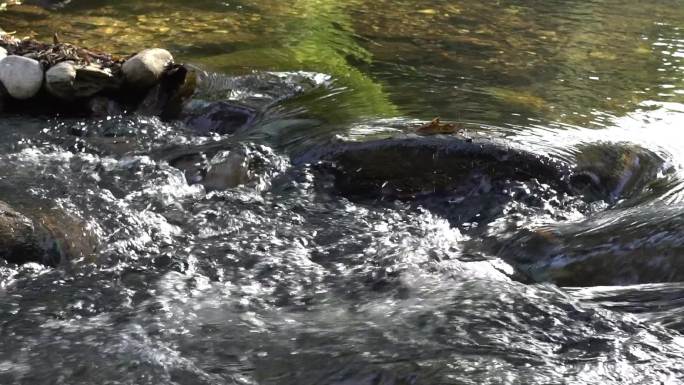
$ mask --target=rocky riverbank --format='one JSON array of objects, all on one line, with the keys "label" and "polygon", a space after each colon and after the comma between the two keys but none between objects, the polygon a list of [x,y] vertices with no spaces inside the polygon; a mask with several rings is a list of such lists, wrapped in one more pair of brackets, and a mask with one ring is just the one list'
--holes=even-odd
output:
[{"label": "rocky riverbank", "polygon": [[[56,35],[52,44],[28,39],[19,39],[0,31],[0,113],[17,114],[99,117],[130,112],[158,116],[164,119],[173,119],[180,114],[182,104],[193,94],[195,87],[195,73],[183,65],[175,63],[172,55],[167,50],[158,48],[146,49],[128,57],[122,58],[60,42]],[[54,267],[66,260],[83,258],[93,254],[96,247],[95,238],[90,235],[83,224],[59,210],[36,210],[19,207],[0,201],[0,257],[12,263],[36,262]]]},{"label": "rocky riverbank", "polygon": [[52,43],[45,43],[29,39],[18,39],[11,35],[2,32],[0,39],[0,98],[2,111],[12,113],[52,114],[86,116],[110,115],[128,111],[158,116],[168,120],[179,116],[182,103],[194,93],[196,74],[184,65],[175,63],[172,54],[165,49],[157,48],[145,49],[128,57],[120,57],[60,42],[56,35]]}]

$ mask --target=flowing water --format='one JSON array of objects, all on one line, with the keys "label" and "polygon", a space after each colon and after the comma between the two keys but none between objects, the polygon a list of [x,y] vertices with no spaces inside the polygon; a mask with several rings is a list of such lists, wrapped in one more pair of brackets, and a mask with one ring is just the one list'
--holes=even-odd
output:
[{"label": "flowing water", "polygon": [[[80,221],[100,244],[95,256],[67,261],[54,268],[33,264],[13,265],[0,260],[0,384],[309,384],[313,385],[430,384],[684,384],[684,5],[681,0],[536,1],[280,0],[192,1],[75,0],[63,2],[31,1],[0,11],[0,26],[19,35],[50,39],[56,31],[63,40],[124,55],[149,46],[166,46],[181,60],[210,72],[197,100],[235,100],[260,111],[250,128],[231,135],[200,135],[181,124],[135,116],[113,116],[102,120],[4,116],[0,121],[0,199],[33,211],[57,207]],[[428,201],[357,199],[336,194],[304,154],[326,148],[331,142],[407,135],[418,124],[436,116],[464,123],[468,134],[495,137],[532,152],[585,169],[589,178],[601,175],[605,190],[601,198],[580,200],[557,194],[549,184],[508,184],[512,198],[491,215],[479,210],[488,196],[476,194],[450,201],[448,209]],[[172,153],[211,147],[219,164],[238,152],[259,166],[243,172],[231,186],[193,183],[193,176],[176,167]]]}]

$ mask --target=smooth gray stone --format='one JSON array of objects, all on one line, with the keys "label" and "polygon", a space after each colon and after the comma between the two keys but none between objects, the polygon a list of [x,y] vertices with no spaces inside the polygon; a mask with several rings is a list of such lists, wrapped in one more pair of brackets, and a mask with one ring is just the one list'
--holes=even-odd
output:
[{"label": "smooth gray stone", "polygon": [[129,59],[123,64],[122,69],[126,82],[133,86],[141,88],[149,87],[155,85],[160,79],[165,70],[173,61],[173,57],[170,52],[164,49],[156,48],[144,50]]},{"label": "smooth gray stone", "polygon": [[46,87],[51,94],[65,100],[70,100],[89,97],[94,95],[106,88],[116,87],[116,80],[110,70],[101,68],[93,65],[77,65],[71,62],[62,62],[50,68],[46,73]]},{"label": "smooth gray stone", "polygon": [[0,61],[0,81],[4,85],[8,92],[13,98],[21,100],[29,99],[36,95],[40,90],[43,84],[44,74],[41,64],[36,60],[20,56],[10,55]]},{"label": "smooth gray stone", "polygon": [[53,95],[65,99],[71,99],[73,96],[74,82],[76,78],[76,69],[74,64],[70,62],[62,62],[50,68],[46,73],[46,89]]}]

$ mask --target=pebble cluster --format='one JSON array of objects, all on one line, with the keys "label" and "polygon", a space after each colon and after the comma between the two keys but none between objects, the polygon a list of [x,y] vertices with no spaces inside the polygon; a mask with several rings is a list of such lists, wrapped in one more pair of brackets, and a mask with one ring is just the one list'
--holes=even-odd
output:
[{"label": "pebble cluster", "polygon": [[47,68],[45,64],[27,55],[22,56],[9,54],[6,48],[0,46],[0,82],[4,88],[2,97],[10,97],[17,100],[27,100],[36,97],[44,90],[50,95],[64,101],[89,98],[103,91],[115,91],[125,88],[131,90],[143,90],[148,89],[158,84],[165,72],[173,64],[174,58],[167,50],[159,48],[145,49],[127,60],[118,68],[110,68],[94,63],[81,63],[70,60],[61,61]]}]

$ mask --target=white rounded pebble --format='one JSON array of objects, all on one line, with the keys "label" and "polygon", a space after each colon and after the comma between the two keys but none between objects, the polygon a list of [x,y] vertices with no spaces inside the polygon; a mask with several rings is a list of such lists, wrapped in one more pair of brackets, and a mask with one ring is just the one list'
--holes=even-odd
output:
[{"label": "white rounded pebble", "polygon": [[134,86],[142,88],[151,86],[157,83],[168,65],[173,62],[173,57],[167,50],[158,48],[153,48],[144,50],[126,61],[122,66],[122,70],[125,78],[128,83]]},{"label": "white rounded pebble", "polygon": [[0,80],[11,96],[16,99],[23,100],[28,99],[36,95],[42,87],[44,75],[42,68],[39,62],[33,59],[14,55],[10,55],[0,61]]}]

